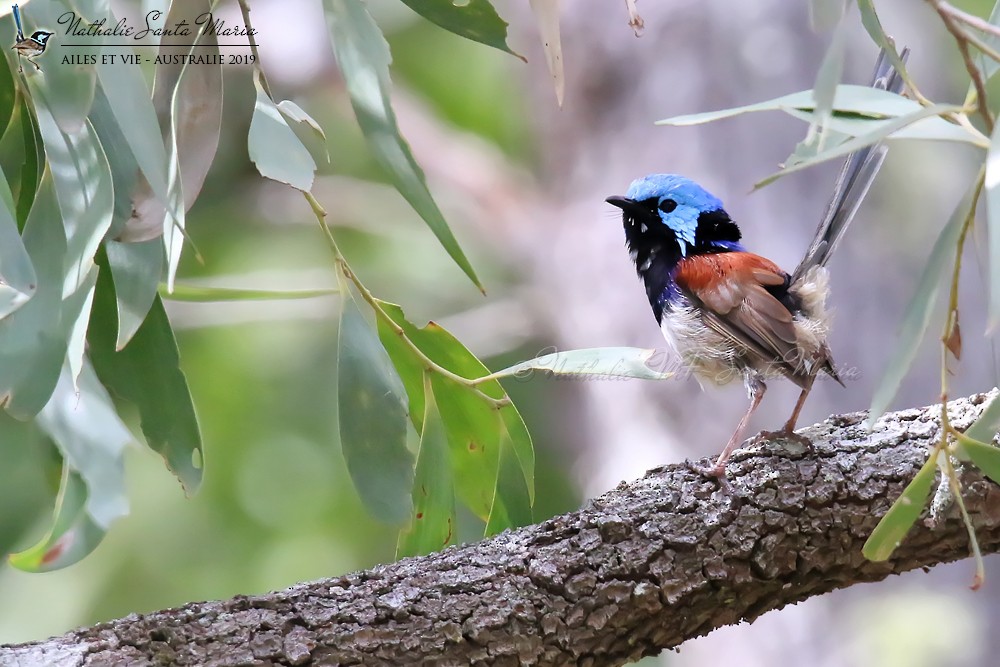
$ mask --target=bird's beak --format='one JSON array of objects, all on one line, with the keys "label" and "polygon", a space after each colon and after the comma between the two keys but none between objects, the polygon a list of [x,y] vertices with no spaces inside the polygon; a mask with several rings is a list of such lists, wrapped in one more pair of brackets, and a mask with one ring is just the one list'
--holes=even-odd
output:
[{"label": "bird's beak", "polygon": [[629,198],[621,196],[610,196],[605,201],[610,204],[619,208],[626,212],[632,211],[637,207],[638,202]]}]

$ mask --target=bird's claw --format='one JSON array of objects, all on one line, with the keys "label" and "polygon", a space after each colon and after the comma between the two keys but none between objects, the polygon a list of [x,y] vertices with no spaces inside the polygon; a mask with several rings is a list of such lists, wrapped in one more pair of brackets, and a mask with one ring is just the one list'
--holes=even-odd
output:
[{"label": "bird's claw", "polygon": [[715,480],[718,484],[721,490],[732,496],[736,496],[734,490],[726,475],[726,471],[725,462],[721,465],[716,464],[709,466],[703,465],[689,460],[685,460],[685,467],[698,476]]}]

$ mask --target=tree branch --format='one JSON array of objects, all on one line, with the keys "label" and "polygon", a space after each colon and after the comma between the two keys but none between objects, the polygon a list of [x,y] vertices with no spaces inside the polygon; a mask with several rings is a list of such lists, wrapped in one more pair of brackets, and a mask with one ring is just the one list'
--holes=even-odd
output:
[{"label": "tree branch", "polygon": [[[828,591],[968,556],[968,538],[954,508],[932,527],[920,522],[886,564],[864,560],[860,546],[922,462],[938,434],[939,406],[886,414],[869,435],[862,426],[863,413],[834,417],[805,431],[815,448],[764,442],[736,452],[728,468],[734,496],[683,465],[663,466],[596,499],[578,511],[476,543],[274,593],[219,602],[196,603],[143,616],[134,615],[37,643],[0,647],[0,664],[45,665],[169,664],[174,665],[339,665],[464,664],[616,665],[678,645],[688,639]],[[1000,488],[969,469],[963,476],[966,503],[985,553],[1000,550]],[[976,395],[950,403],[951,422],[964,431],[992,395]]]}]

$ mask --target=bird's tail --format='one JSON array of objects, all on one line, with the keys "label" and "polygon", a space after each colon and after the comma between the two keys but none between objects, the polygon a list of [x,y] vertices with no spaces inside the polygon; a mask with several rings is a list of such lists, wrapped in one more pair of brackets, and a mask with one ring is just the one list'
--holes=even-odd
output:
[{"label": "bird's tail", "polygon": [[20,12],[17,4],[13,4],[13,13],[16,25],[17,34],[16,39],[19,42],[25,39],[22,27]]},{"label": "bird's tail", "polygon": [[[824,217],[808,250],[792,276],[792,282],[798,281],[812,267],[825,265],[858,210],[885,158],[888,150],[886,145],[879,143],[859,150],[848,155],[837,179],[833,195],[826,209]],[[884,50],[879,54],[870,87],[898,93],[902,90],[904,83],[902,78],[892,65]],[[905,63],[909,50],[904,49],[900,57]]]}]

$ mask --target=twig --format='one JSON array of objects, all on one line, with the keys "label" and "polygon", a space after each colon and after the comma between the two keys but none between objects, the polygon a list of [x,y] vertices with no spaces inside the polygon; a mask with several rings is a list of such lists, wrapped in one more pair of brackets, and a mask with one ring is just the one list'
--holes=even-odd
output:
[{"label": "twig", "polygon": [[946,14],[950,17],[978,30],[1000,37],[1000,26],[996,26],[981,18],[958,9],[946,2],[942,1],[935,1],[934,4],[938,12],[943,15]]},{"label": "twig", "polygon": [[[994,124],[993,118],[988,106],[988,100],[982,74],[974,62],[969,47],[970,37],[957,23],[956,9],[941,0],[929,0],[941,18],[945,26],[955,39],[957,43],[967,70],[976,89],[977,105],[987,130],[987,134],[992,135]],[[991,25],[983,21],[986,26]],[[995,32],[991,28],[990,33]],[[1000,32],[996,33],[1000,37]]]},{"label": "twig", "polygon": [[262,64],[255,38],[255,32],[252,28],[250,16],[250,8],[247,0],[239,0],[239,4],[245,28],[247,32],[249,46],[254,57],[255,65],[259,73],[261,85],[265,93],[273,99],[268,82],[262,68]]}]

